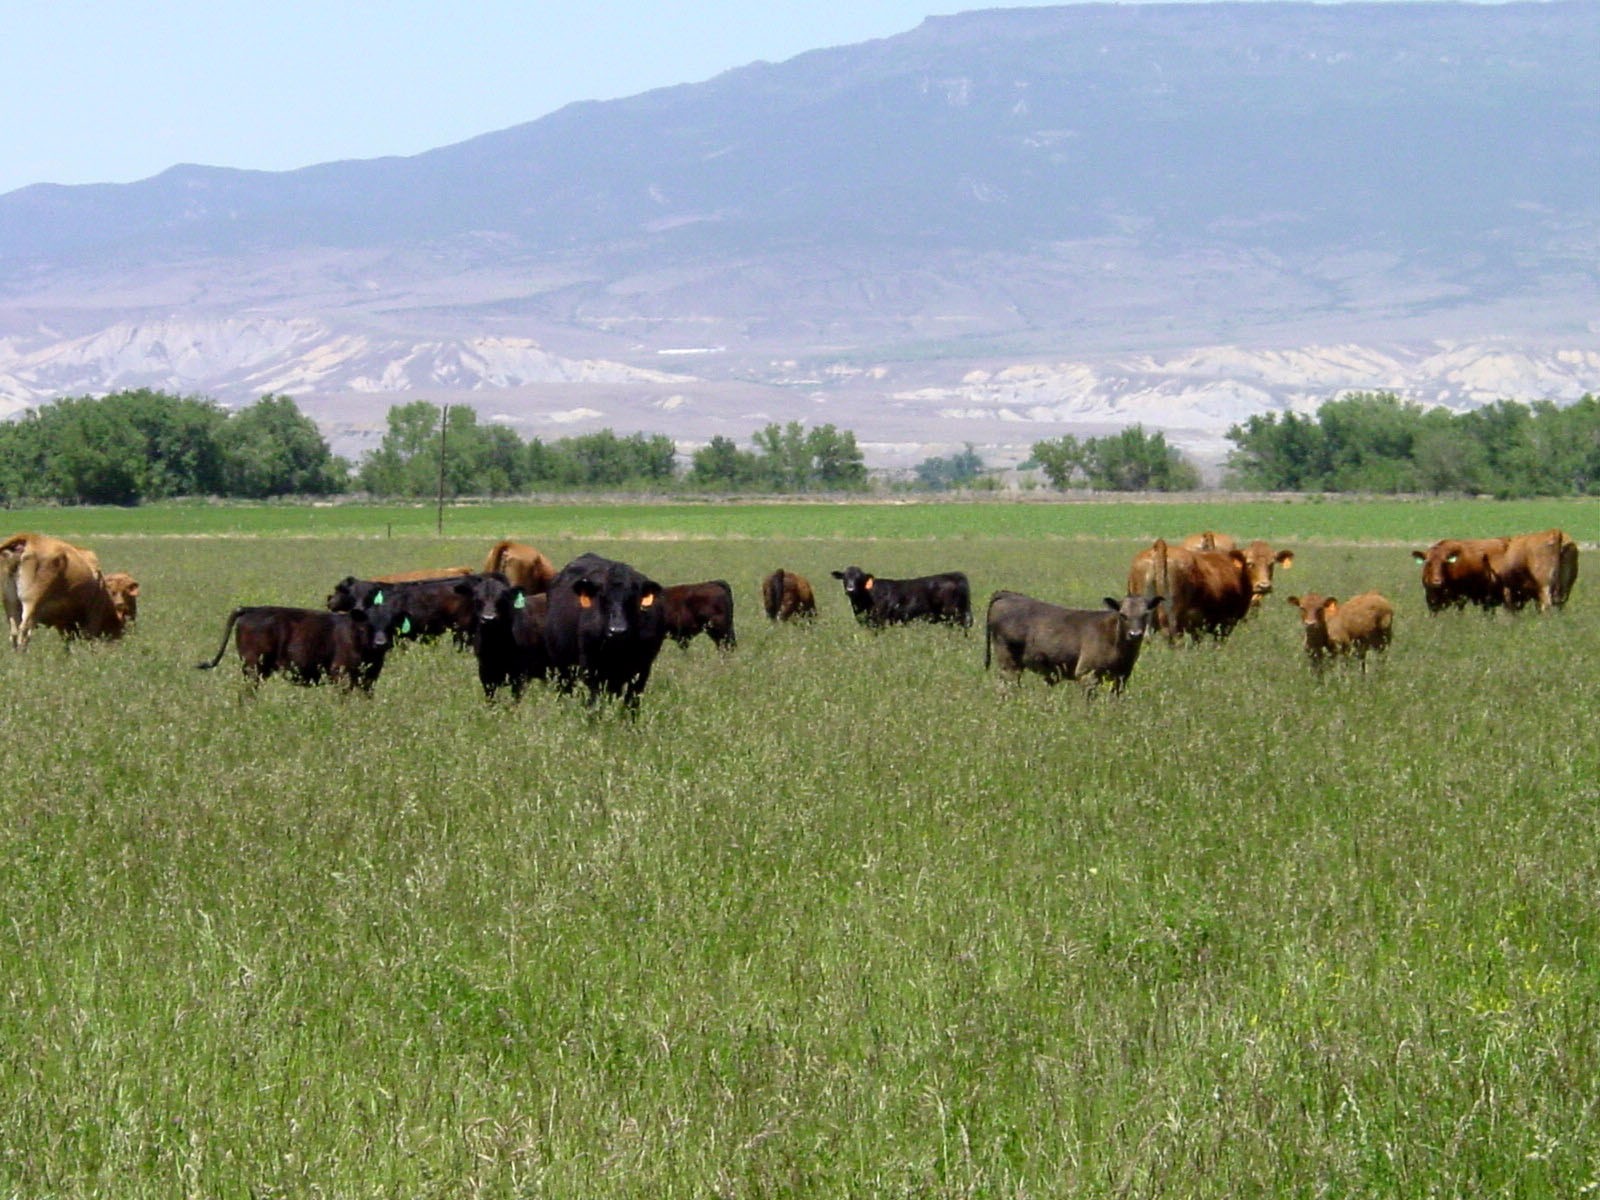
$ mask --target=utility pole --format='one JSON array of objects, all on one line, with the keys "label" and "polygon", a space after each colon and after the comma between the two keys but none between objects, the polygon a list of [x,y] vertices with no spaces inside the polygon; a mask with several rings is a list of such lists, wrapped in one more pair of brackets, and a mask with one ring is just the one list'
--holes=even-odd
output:
[{"label": "utility pole", "polygon": [[445,491],[446,465],[447,428],[450,405],[447,403],[442,406],[441,414],[439,450],[437,532],[441,537],[443,533],[443,518]]}]

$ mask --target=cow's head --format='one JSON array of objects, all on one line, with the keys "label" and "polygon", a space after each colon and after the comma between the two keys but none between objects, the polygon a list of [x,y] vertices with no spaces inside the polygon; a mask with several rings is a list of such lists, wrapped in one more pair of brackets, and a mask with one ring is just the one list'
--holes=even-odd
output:
[{"label": "cow's head", "polygon": [[611,639],[637,635],[648,636],[660,627],[662,619],[661,605],[662,587],[623,564],[612,563],[603,571],[581,577],[573,582],[573,589],[580,610],[587,614],[604,638]]},{"label": "cow's head", "polygon": [[1274,552],[1268,543],[1262,540],[1257,540],[1250,543],[1244,551],[1231,551],[1237,562],[1240,558],[1248,575],[1254,602],[1259,603],[1261,598],[1271,593],[1273,586],[1273,574],[1275,565],[1290,569],[1294,560],[1294,553],[1287,549]]},{"label": "cow's head", "polygon": [[381,659],[396,638],[408,636],[411,631],[410,618],[403,608],[375,602],[371,607],[352,609],[348,615],[357,627],[365,632],[371,656]]},{"label": "cow's head", "polygon": [[349,612],[356,607],[356,590],[359,580],[350,574],[337,583],[326,599],[325,604],[330,612]]},{"label": "cow's head", "polygon": [[869,609],[872,603],[872,595],[875,585],[875,576],[852,564],[843,571],[835,570],[831,572],[832,577],[840,580],[854,611],[859,612]]},{"label": "cow's head", "polygon": [[133,622],[137,616],[139,586],[132,576],[124,572],[116,572],[103,576],[103,584],[119,619],[125,625]]},{"label": "cow's head", "polygon": [[1120,615],[1123,636],[1134,641],[1140,641],[1153,625],[1163,600],[1161,596],[1148,593],[1137,594],[1131,593],[1119,600],[1109,597],[1104,598],[1105,606]]},{"label": "cow's head", "polygon": [[1316,593],[1309,593],[1303,596],[1292,596],[1287,598],[1287,603],[1298,610],[1307,648],[1314,651],[1326,648],[1328,641],[1327,619],[1338,612],[1338,601],[1331,597],[1324,597]]},{"label": "cow's head", "polygon": [[494,572],[470,577],[455,585],[452,590],[466,599],[467,610],[460,623],[470,632],[493,626],[497,621],[509,621],[518,610],[526,607],[526,596],[520,587],[510,584],[504,575]]}]

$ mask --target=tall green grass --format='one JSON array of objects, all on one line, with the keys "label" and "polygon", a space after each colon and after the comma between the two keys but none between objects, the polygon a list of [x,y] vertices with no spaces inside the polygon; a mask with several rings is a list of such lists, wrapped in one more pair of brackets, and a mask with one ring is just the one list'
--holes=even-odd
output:
[{"label": "tall green grass", "polygon": [[[217,672],[200,672],[234,603],[318,603],[341,575],[482,557],[484,538],[113,538],[97,548],[144,585],[139,630],[122,645],[61,647],[52,635],[0,663],[10,776],[0,827],[0,1193],[19,1196],[903,1196],[1582,1195],[1600,1179],[1599,742],[1587,734],[1597,690],[1600,601],[1584,577],[1561,615],[1426,615],[1407,547],[1305,543],[1270,604],[1224,645],[1148,646],[1123,699],[985,675],[978,631],[857,628],[829,571],[853,561],[888,575],[965,568],[980,604],[999,586],[1079,605],[1118,593],[1139,537],[876,535],[866,524],[837,541],[808,528],[722,540],[606,537],[594,526],[539,543],[557,560],[590,547],[625,558],[665,582],[723,576],[735,586],[739,650],[666,646],[635,721],[534,692],[520,706],[484,704],[470,660],[442,643],[397,652],[370,700],[271,681],[247,699],[231,651]],[[1383,589],[1399,608],[1393,649],[1369,671],[1310,671],[1284,594]],[[809,575],[823,609],[815,628],[771,627],[759,614],[756,581],[778,564]]]}]

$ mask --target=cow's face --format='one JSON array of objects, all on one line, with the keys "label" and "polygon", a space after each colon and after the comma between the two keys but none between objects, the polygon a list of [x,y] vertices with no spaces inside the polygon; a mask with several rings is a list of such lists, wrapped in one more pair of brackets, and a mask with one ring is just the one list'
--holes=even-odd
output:
[{"label": "cow's face", "polygon": [[573,589],[585,623],[608,640],[636,633],[647,633],[660,624],[662,587],[618,565],[597,577],[586,577],[574,581]]},{"label": "cow's face", "polygon": [[1436,589],[1445,586],[1451,568],[1459,561],[1464,548],[1458,541],[1439,541],[1426,551],[1413,551],[1413,559],[1422,566],[1422,581],[1425,588]]},{"label": "cow's face", "polygon": [[875,576],[855,566],[851,566],[842,571],[835,570],[831,572],[832,577],[841,580],[844,590],[854,609],[863,610],[870,606],[875,585]]},{"label": "cow's face", "polygon": [[410,618],[404,611],[393,606],[376,603],[371,607],[352,610],[349,615],[352,621],[365,629],[372,651],[380,656],[386,652],[395,638],[410,635]]},{"label": "cow's face", "polygon": [[508,620],[519,610],[526,606],[526,598],[521,588],[511,584],[500,574],[488,574],[455,585],[452,591],[466,599],[466,610],[462,617],[462,625],[469,629],[479,629],[502,620]]},{"label": "cow's face", "polygon": [[123,572],[117,572],[104,576],[103,582],[117,616],[124,624],[133,622],[137,616],[137,605],[139,593],[139,585],[131,576]]},{"label": "cow's face", "polygon": [[1110,597],[1103,598],[1105,605],[1121,617],[1124,635],[1131,640],[1140,641],[1152,626],[1163,600],[1159,595],[1139,594],[1129,594],[1119,601]]},{"label": "cow's face", "polygon": [[1272,592],[1274,567],[1280,565],[1286,569],[1292,566],[1294,556],[1292,551],[1284,550],[1274,553],[1267,542],[1258,540],[1249,544],[1245,551],[1233,551],[1234,555],[1242,557],[1248,575],[1253,596],[1257,601]]},{"label": "cow's face", "polygon": [[1336,599],[1312,593],[1301,596],[1287,597],[1287,602],[1298,610],[1307,647],[1314,650],[1326,646],[1328,639],[1327,619],[1338,611],[1338,605]]}]

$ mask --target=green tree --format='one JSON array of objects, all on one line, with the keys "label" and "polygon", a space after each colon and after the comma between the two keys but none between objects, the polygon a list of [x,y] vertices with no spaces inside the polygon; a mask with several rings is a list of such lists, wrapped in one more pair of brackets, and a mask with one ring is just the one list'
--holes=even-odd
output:
[{"label": "green tree", "polygon": [[1030,453],[1032,459],[1044,473],[1051,486],[1059,490],[1065,490],[1086,478],[1086,458],[1084,446],[1073,435],[1064,435],[1059,438],[1040,441],[1033,444]]},{"label": "green tree", "polygon": [[349,465],[333,455],[313,421],[303,415],[290,397],[269,394],[229,417],[217,436],[220,455],[220,490],[222,494],[255,499],[289,495],[329,495],[346,490]]},{"label": "green tree", "polygon": [[924,487],[938,492],[969,485],[979,478],[983,470],[982,460],[970,442],[965,444],[963,451],[948,458],[933,457],[924,460],[915,467],[918,482]]},{"label": "green tree", "polygon": [[805,437],[804,448],[809,476],[805,487],[819,487],[826,490],[851,490],[863,487],[867,479],[863,456],[857,445],[853,432],[840,430],[830,423],[812,428]]},{"label": "green tree", "polygon": [[733,440],[722,435],[714,435],[708,443],[693,453],[688,479],[693,486],[729,490],[753,487],[761,468],[754,453],[740,450]]},{"label": "green tree", "polygon": [[1199,474],[1175,448],[1168,446],[1162,433],[1147,434],[1141,425],[1136,424],[1108,437],[1086,439],[1084,446],[1085,468],[1090,484],[1097,489],[1115,491],[1172,491],[1193,490],[1199,487]]}]

